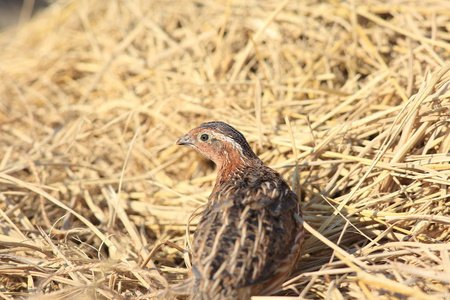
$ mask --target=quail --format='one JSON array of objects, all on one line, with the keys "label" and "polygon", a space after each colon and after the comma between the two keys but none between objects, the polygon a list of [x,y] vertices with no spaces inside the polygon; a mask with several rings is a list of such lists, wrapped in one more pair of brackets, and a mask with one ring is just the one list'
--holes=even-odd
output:
[{"label": "quail", "polygon": [[207,122],[193,129],[177,141],[177,144],[190,146],[217,165],[218,171],[216,182],[194,234],[191,247],[193,283],[191,300],[202,300],[249,299],[254,295],[269,295],[280,287],[290,274],[298,261],[304,236],[301,211],[297,196],[278,173],[264,164],[252,150],[244,136],[230,125],[222,122]]}]

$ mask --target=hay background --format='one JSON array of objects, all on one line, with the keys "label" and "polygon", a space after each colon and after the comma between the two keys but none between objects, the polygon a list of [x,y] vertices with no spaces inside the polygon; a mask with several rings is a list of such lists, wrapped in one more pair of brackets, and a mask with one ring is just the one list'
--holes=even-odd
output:
[{"label": "hay background", "polygon": [[301,197],[306,222],[312,226],[298,268],[279,295],[300,295],[306,298],[347,299],[450,299],[449,195],[450,147],[449,113],[450,3],[446,1],[188,1],[72,1],[58,1],[29,22],[0,34],[0,296],[3,300],[37,295],[41,299],[69,298],[145,299],[188,276],[182,254],[175,247],[184,248],[185,227],[190,214],[207,199],[215,179],[214,166],[191,150],[175,146],[175,140],[197,125],[208,120],[223,120],[243,132],[258,155],[268,164],[280,171]]}]

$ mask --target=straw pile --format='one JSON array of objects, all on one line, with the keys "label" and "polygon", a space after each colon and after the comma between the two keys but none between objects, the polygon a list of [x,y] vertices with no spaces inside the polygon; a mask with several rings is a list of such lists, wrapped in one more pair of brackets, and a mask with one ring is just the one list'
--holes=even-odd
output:
[{"label": "straw pile", "polygon": [[[174,146],[176,139],[204,121],[219,120],[227,122],[243,132],[260,158],[280,172],[300,196],[309,232],[299,267],[277,295],[335,299],[450,299],[450,86],[450,2],[446,0],[424,1],[261,1],[72,1],[58,1],[30,22],[0,35],[0,295],[2,299],[24,298],[31,295],[43,299],[68,298],[147,299],[189,276],[184,261],[186,227],[190,214],[207,199],[215,180],[214,166],[189,149]],[[195,219],[188,229],[195,230]]]}]

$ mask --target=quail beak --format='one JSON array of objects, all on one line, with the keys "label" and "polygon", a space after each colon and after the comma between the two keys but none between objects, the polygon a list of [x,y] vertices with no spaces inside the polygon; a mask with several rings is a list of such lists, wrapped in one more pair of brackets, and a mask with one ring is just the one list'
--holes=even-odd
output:
[{"label": "quail beak", "polygon": [[184,145],[193,146],[192,136],[188,134],[185,135],[176,142],[177,145]]}]

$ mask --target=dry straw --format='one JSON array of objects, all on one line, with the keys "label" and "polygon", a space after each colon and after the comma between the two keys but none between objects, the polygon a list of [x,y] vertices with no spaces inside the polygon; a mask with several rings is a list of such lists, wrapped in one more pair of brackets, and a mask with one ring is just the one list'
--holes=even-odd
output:
[{"label": "dry straw", "polygon": [[[27,24],[0,33],[0,298],[21,299],[31,296],[43,299],[122,299],[147,299],[160,292],[169,295],[168,286],[181,281],[189,275],[184,260],[186,224],[192,212],[207,199],[215,179],[214,166],[191,151],[174,145],[177,138],[204,121],[223,120],[242,131],[260,157],[289,180],[301,199],[309,233],[298,268],[276,296],[254,299],[283,299],[312,298],[341,299],[450,299],[450,71],[450,1],[193,1],[103,1],[58,1]],[[195,219],[188,229],[195,230]]]}]

